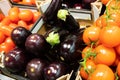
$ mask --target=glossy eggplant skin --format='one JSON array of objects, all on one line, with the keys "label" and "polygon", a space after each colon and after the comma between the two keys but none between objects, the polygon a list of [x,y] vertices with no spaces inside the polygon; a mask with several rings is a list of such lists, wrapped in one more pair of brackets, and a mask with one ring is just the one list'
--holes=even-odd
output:
[{"label": "glossy eggplant skin", "polygon": [[64,26],[65,24],[65,29],[70,30],[68,31],[73,32],[79,30],[80,26],[80,24],[75,20],[73,16],[69,14],[70,15],[66,15],[66,20],[63,25]]},{"label": "glossy eggplant skin", "polygon": [[68,35],[65,40],[61,43],[60,47],[59,56],[62,61],[68,63],[72,63],[76,62],[81,59],[81,54],[80,47],[81,41],[77,35],[75,34],[70,34],[72,35]]},{"label": "glossy eggplant skin", "polygon": [[27,75],[30,79],[31,80],[44,80],[44,76],[43,75],[44,69],[47,65],[47,62],[44,60],[37,58],[36,58],[32,59],[32,60],[28,62],[26,69]]},{"label": "glossy eggplant skin", "polygon": [[45,12],[44,14],[43,12],[43,19],[46,24],[54,25],[52,24],[56,23],[57,19],[57,13],[60,8],[61,8],[62,4],[62,0],[52,0],[50,4],[50,5]]},{"label": "glossy eggplant skin", "polygon": [[6,54],[5,53],[4,62],[5,68],[12,73],[18,73],[23,71],[27,63],[27,59],[25,55],[25,51],[23,49],[16,47],[16,48],[12,50]]},{"label": "glossy eggplant skin", "polygon": [[17,46],[22,48],[25,47],[25,43],[26,39],[31,33],[30,31],[21,26],[17,26],[19,27],[14,28],[11,33],[11,38],[16,45]]},{"label": "glossy eggplant skin", "polygon": [[45,80],[55,80],[61,76],[66,74],[67,72],[67,65],[61,62],[54,62],[50,63],[45,69],[44,67],[44,74]]},{"label": "glossy eggplant skin", "polygon": [[26,40],[25,45],[27,51],[38,57],[39,55],[39,57],[43,57],[47,50],[48,52],[49,48],[49,45],[46,41],[43,35],[41,35],[37,33],[32,33],[34,34],[29,35]]}]

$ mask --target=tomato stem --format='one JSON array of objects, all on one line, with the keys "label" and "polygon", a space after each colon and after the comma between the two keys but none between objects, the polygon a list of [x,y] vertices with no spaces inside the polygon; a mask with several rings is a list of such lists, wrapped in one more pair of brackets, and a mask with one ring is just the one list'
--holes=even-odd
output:
[{"label": "tomato stem", "polygon": [[115,73],[115,80],[119,80],[119,76],[117,74],[117,70]]},{"label": "tomato stem", "polygon": [[82,60],[84,61],[80,62],[81,67],[82,65],[84,69],[87,73],[89,73],[88,68],[87,70],[86,63],[87,59],[91,57],[95,57],[96,56],[95,52],[92,52],[92,46],[94,45],[91,45],[91,47],[85,54],[85,56]]}]

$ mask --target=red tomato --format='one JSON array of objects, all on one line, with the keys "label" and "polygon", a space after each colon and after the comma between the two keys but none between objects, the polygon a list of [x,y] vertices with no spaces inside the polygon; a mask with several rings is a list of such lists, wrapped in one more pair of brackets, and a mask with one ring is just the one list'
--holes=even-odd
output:
[{"label": "red tomato", "polygon": [[120,36],[119,38],[120,32],[120,28],[117,26],[106,26],[108,27],[103,27],[100,32],[100,34],[99,41],[105,46],[110,47],[114,47],[120,44]]},{"label": "red tomato", "polygon": [[116,53],[114,49],[115,48],[106,47],[102,45],[100,45],[95,48],[96,55],[94,59],[95,61],[95,63],[100,64],[104,64],[110,66],[113,64],[116,59]]},{"label": "red tomato", "polygon": [[106,65],[102,64],[98,64],[96,67],[95,71],[89,76],[88,80],[115,80],[115,76],[114,73],[111,68]]},{"label": "red tomato", "polygon": [[87,28],[86,28],[84,32],[83,33],[83,40],[87,45],[91,45],[91,43],[95,43],[99,40],[100,28],[101,27],[91,26]]}]

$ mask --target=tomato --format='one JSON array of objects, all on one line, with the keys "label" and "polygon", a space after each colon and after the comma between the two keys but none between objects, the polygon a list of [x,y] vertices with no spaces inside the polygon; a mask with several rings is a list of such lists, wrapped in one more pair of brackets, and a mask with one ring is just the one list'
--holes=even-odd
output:
[{"label": "tomato", "polygon": [[109,14],[109,19],[113,21],[115,23],[120,27],[120,11],[114,11]]},{"label": "tomato", "polygon": [[10,18],[7,16],[5,16],[5,17],[1,22],[2,25],[9,25],[11,22]]},{"label": "tomato", "polygon": [[19,14],[20,15],[18,15],[21,20],[29,22],[30,21],[33,19],[33,12],[31,10],[27,9],[23,10],[21,10]]},{"label": "tomato", "polygon": [[104,64],[110,66],[113,64],[116,59],[116,53],[114,49],[115,48],[106,47],[102,45],[100,45],[95,48],[96,55],[94,59],[95,63],[100,64]]},{"label": "tomato", "polygon": [[101,44],[102,43],[104,46],[110,47],[114,47],[120,44],[120,36],[119,38],[120,32],[120,28],[117,26],[106,26],[108,27],[103,27],[100,32],[99,40]]},{"label": "tomato", "polygon": [[17,2],[15,3],[22,1],[20,0],[12,0],[13,2]]},{"label": "tomato", "polygon": [[4,51],[6,55],[10,50],[14,49],[14,47],[12,47],[5,43],[1,43],[3,44],[0,44],[0,52]]},{"label": "tomato", "polygon": [[3,41],[4,43],[5,38],[6,38],[5,34],[0,31],[0,45]]},{"label": "tomato", "polygon": [[87,80],[87,79],[89,75],[90,74],[95,70],[96,66],[96,64],[91,60],[87,60],[85,66],[86,64],[86,69],[83,67],[80,68],[80,74],[83,79]]},{"label": "tomato", "polygon": [[27,29],[29,28],[26,26],[28,26],[26,22],[22,20],[19,20],[18,22],[18,26],[21,26],[26,28]]},{"label": "tomato", "polygon": [[35,5],[35,0],[22,0],[23,5],[24,4],[31,5]]},{"label": "tomato", "polygon": [[3,13],[0,13],[0,20],[1,22],[4,18],[5,17]]},{"label": "tomato", "polygon": [[15,47],[16,46],[14,42],[12,41],[11,37],[7,37],[4,42],[5,43],[10,46],[13,47]]},{"label": "tomato", "polygon": [[100,31],[100,27],[93,26],[89,26],[91,27],[86,28],[83,33],[83,41],[86,43],[84,44],[91,45],[91,43],[95,43],[98,42],[99,38]]},{"label": "tomato", "polygon": [[116,69],[118,75],[120,78],[120,62],[119,62]]},{"label": "tomato", "polygon": [[7,26],[0,26],[0,31],[6,35],[4,36],[11,36],[12,29]]},{"label": "tomato", "polygon": [[10,23],[9,26],[9,27],[13,29],[17,27],[18,27],[18,25],[14,23]]},{"label": "tomato", "polygon": [[116,58],[113,64],[111,65],[115,67],[116,67],[120,61],[120,55],[116,53]]},{"label": "tomato", "polygon": [[36,22],[37,20],[40,16],[41,15],[40,12],[36,11],[38,12],[33,12],[33,22]]},{"label": "tomato", "polygon": [[107,7],[109,11],[109,12],[119,10],[120,8],[120,1],[118,0],[111,0],[107,6]]},{"label": "tomato", "polygon": [[111,0],[101,0],[101,2],[105,5]]},{"label": "tomato", "polygon": [[94,51],[94,48],[89,47],[91,46],[86,46],[82,51],[82,58],[84,58],[88,56],[89,55],[92,55],[90,56],[87,58],[89,59],[93,59],[93,58],[92,54],[93,55],[96,55]]},{"label": "tomato", "polygon": [[18,22],[19,18],[18,14],[19,14],[20,11],[18,7],[14,7],[10,9],[8,13],[9,13],[8,16],[9,16],[11,21],[16,22]]},{"label": "tomato", "polygon": [[102,64],[98,64],[96,67],[96,68],[93,73],[89,76],[88,80],[115,80],[115,77],[114,73],[111,68],[106,65]]},{"label": "tomato", "polygon": [[115,47],[116,52],[120,57],[120,45],[119,45]]},{"label": "tomato", "polygon": [[27,26],[28,30],[31,30],[34,24],[30,24],[29,26],[28,24],[28,28]]}]

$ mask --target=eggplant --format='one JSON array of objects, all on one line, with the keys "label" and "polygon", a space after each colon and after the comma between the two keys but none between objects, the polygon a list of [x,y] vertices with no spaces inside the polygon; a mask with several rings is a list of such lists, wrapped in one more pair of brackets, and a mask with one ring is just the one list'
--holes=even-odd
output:
[{"label": "eggplant", "polygon": [[82,37],[82,33],[80,32],[81,33],[72,34],[68,35],[64,41],[60,44],[60,46],[59,51],[60,49],[59,53],[59,57],[61,60],[62,61],[66,63],[75,63],[81,59],[81,51],[82,49],[80,48],[83,48],[83,44],[84,44],[81,38]]},{"label": "eggplant", "polygon": [[67,69],[68,69],[68,65],[64,64],[66,63],[58,62],[52,62],[52,63],[48,65],[48,66],[44,68],[44,74],[45,80],[55,80],[60,77],[64,75],[68,72]]},{"label": "eggplant", "polygon": [[48,43],[46,41],[43,35],[41,35],[37,33],[32,33],[34,34],[29,35],[26,40],[25,43],[25,47],[27,51],[38,57],[43,57],[45,53],[48,53],[46,52],[50,50],[48,49],[50,48]]},{"label": "eggplant", "polygon": [[52,0],[49,7],[47,9],[43,14],[43,19],[46,24],[48,24],[53,25],[57,20],[57,13],[60,8],[61,8],[62,4],[62,0]]},{"label": "eggplant", "polygon": [[59,27],[54,27],[52,28],[48,31],[45,33],[44,37],[45,37],[47,42],[53,47],[53,46],[58,44],[63,41],[65,37],[69,34],[69,31],[61,28]]},{"label": "eggplant", "polygon": [[60,9],[57,14],[58,19],[59,19],[62,24],[62,26],[63,28],[69,30],[67,31],[73,32],[78,31],[80,27],[80,24],[76,21],[78,20],[74,20],[76,19],[69,13],[67,9]]},{"label": "eggplant", "polygon": [[48,52],[46,56],[50,58],[48,59],[52,59],[52,61],[58,60],[59,56],[58,58],[59,47],[61,42],[63,42],[66,36],[69,35],[69,31],[61,28],[59,27],[54,27],[52,28],[46,32],[44,36],[47,42],[51,45],[51,49],[49,50],[49,54]]}]

